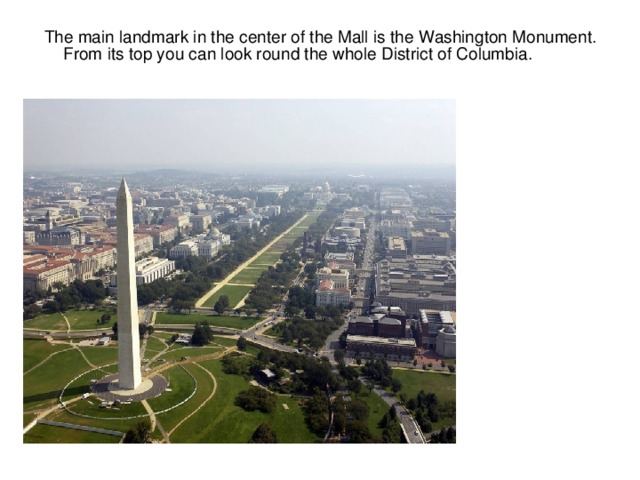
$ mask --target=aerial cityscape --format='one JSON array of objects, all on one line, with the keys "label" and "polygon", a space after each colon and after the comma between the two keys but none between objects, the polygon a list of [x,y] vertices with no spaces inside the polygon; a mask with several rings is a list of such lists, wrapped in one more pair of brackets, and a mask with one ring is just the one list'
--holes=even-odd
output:
[{"label": "aerial cityscape", "polygon": [[24,101],[23,250],[23,443],[290,443],[456,443],[456,207],[454,102],[434,101]]}]

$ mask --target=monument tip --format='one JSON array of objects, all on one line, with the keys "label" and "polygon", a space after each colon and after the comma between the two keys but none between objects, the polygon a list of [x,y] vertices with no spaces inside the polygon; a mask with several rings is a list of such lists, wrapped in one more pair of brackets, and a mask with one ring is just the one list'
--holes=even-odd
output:
[{"label": "monument tip", "polygon": [[119,194],[122,195],[127,193],[128,191],[128,187],[126,181],[123,176],[119,190]]}]

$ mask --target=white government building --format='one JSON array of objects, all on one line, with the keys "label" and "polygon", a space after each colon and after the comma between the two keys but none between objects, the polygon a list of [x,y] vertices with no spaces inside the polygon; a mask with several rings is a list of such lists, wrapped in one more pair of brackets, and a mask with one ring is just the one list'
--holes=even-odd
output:
[{"label": "white government building", "polygon": [[[175,270],[175,262],[167,259],[155,257],[149,257],[136,262],[135,265],[136,285],[140,285],[150,283],[158,279],[166,276]],[[117,287],[117,274],[113,274],[111,277],[111,287]]]}]

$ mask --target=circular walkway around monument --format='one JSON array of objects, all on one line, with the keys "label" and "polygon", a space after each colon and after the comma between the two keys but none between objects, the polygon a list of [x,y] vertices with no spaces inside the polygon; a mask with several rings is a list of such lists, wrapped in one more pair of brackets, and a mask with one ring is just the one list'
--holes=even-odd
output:
[{"label": "circular walkway around monument", "polygon": [[99,380],[91,386],[91,391],[99,398],[104,401],[130,401],[137,402],[158,396],[166,390],[168,383],[166,379],[161,375],[155,375],[149,378],[144,378],[139,386],[133,390],[123,390],[118,387],[118,374],[111,374]]}]

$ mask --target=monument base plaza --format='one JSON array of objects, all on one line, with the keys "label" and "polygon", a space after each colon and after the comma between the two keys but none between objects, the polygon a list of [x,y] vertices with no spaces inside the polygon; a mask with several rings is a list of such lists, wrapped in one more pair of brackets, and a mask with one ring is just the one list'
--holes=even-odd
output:
[{"label": "monument base plaza", "polygon": [[127,401],[137,402],[158,396],[166,390],[168,383],[166,379],[161,375],[154,375],[150,377],[143,378],[140,384],[134,389],[129,390],[121,388],[118,383],[118,374],[113,374],[102,378],[92,385],[91,390],[97,397],[104,401],[112,401],[119,400],[120,402]]}]

